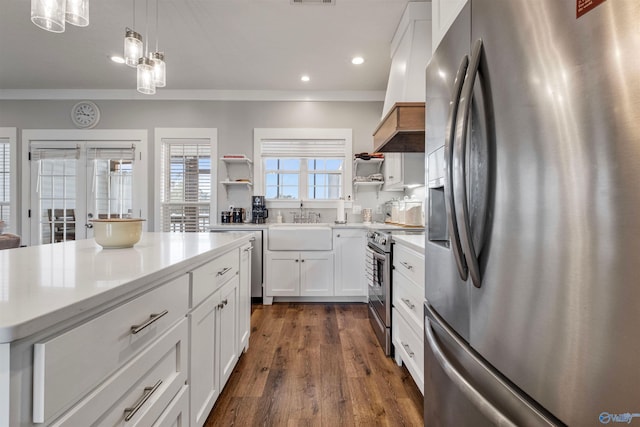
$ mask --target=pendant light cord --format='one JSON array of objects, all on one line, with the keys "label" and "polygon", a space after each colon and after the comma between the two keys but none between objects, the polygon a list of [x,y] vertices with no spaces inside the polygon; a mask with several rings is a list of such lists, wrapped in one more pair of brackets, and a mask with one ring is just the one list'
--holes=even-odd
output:
[{"label": "pendant light cord", "polygon": [[147,34],[145,42],[145,56],[148,57],[148,42],[149,36],[148,38],[149,33],[148,18],[148,0],[145,0],[145,33]]},{"label": "pendant light cord", "polygon": [[156,0],[156,45],[155,51],[158,52],[159,29],[159,0]]}]

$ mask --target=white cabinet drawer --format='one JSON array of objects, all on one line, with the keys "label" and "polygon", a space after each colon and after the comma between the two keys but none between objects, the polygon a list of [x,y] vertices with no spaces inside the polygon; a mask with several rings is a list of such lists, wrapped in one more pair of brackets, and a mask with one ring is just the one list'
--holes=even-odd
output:
[{"label": "white cabinet drawer", "polygon": [[57,427],[88,426],[151,426],[161,415],[184,386],[187,378],[188,326],[187,318],[184,318],[157,341],[143,351],[120,370],[87,396],[52,425]]},{"label": "white cabinet drawer", "polygon": [[[179,278],[152,290],[86,323],[47,341],[34,345],[33,412],[33,421],[37,423],[49,420],[71,405],[156,339],[173,324],[185,316],[188,308],[188,276],[185,274]],[[137,325],[140,330],[136,333],[131,329]]]},{"label": "white cabinet drawer", "polygon": [[193,270],[192,275],[192,296],[191,307],[197,306],[222,285],[231,277],[239,273],[239,249],[235,249]]},{"label": "white cabinet drawer", "polygon": [[402,315],[394,307],[392,317],[392,338],[396,354],[396,360],[400,357],[404,363],[421,392],[424,394],[424,338],[418,336],[412,328],[407,323]]},{"label": "white cabinet drawer", "polygon": [[421,254],[413,250],[399,244],[395,244],[393,251],[393,265],[395,270],[399,271],[418,285],[424,289],[425,272],[424,265],[424,255]]},{"label": "white cabinet drawer", "polygon": [[423,312],[424,290],[394,269],[392,282],[393,284],[393,306],[405,315],[405,319],[409,322],[416,332],[422,334],[424,330],[423,321]]},{"label": "white cabinet drawer", "polygon": [[184,385],[178,394],[154,424],[153,427],[189,427],[189,413],[188,386]]}]

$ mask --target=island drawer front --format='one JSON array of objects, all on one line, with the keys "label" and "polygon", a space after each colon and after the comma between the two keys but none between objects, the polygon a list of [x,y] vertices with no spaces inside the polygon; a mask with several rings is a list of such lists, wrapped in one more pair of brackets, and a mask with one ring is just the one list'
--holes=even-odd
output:
[{"label": "island drawer front", "polygon": [[425,263],[423,255],[413,250],[398,244],[394,244],[393,261],[393,265],[396,270],[402,272],[405,276],[409,278],[416,284],[420,286],[424,289],[425,272],[424,265]]},{"label": "island drawer front", "polygon": [[[168,283],[160,286],[102,315],[47,341],[34,345],[33,412],[33,422],[38,423],[43,422],[84,395],[156,339],[172,325],[185,316],[188,309],[188,276],[186,274]],[[134,334],[132,328],[137,326],[140,331]]]},{"label": "island drawer front", "polygon": [[424,330],[423,321],[423,315],[424,289],[420,287],[408,279],[396,269],[393,274],[393,306],[405,315],[405,319],[409,322],[416,332],[422,334]]},{"label": "island drawer front", "polygon": [[184,385],[162,415],[156,421],[153,425],[153,427],[187,427],[189,418],[189,386]]},{"label": "island drawer front", "polygon": [[[157,341],[142,352],[87,396],[79,403],[52,424],[56,427],[134,425],[150,425],[174,404],[174,400],[180,398],[180,393],[184,391],[187,374],[188,334],[188,322],[186,318],[171,329]],[[128,422],[124,418],[130,413],[124,409],[139,407]]]},{"label": "island drawer front", "polygon": [[228,280],[239,272],[239,249],[235,249],[193,270],[192,275],[192,298],[191,307],[195,307],[203,301],[214,292]]},{"label": "island drawer front", "polygon": [[419,389],[424,393],[424,339],[415,332],[407,323],[404,317],[394,308],[392,322],[392,334],[394,347],[397,355],[399,354]]}]

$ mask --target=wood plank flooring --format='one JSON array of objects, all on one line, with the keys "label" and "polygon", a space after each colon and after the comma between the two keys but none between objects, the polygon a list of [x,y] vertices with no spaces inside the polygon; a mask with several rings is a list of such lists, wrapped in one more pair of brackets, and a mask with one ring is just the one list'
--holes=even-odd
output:
[{"label": "wood plank flooring", "polygon": [[206,427],[231,426],[331,426],[423,426],[423,398],[406,368],[397,366],[392,358],[385,357],[369,323],[366,304],[327,304],[277,303],[271,306],[254,305],[251,320],[252,327],[249,349],[240,359],[206,423]]}]

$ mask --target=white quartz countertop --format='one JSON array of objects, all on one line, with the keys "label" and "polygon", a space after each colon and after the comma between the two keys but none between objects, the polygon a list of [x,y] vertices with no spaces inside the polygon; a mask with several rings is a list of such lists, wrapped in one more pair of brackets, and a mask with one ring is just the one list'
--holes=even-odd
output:
[{"label": "white quartz countertop", "polygon": [[419,253],[424,254],[425,244],[425,236],[423,232],[419,234],[393,235],[392,234],[392,238],[395,243],[404,245],[419,252]]},{"label": "white quartz countertop", "polygon": [[[379,222],[368,223],[356,222],[351,222],[343,224],[338,224],[333,222],[331,223],[327,223],[331,228],[338,229],[352,228],[373,229],[405,229],[405,227],[399,225]],[[246,230],[248,231],[260,229],[268,229],[271,225],[280,225],[276,223],[252,224],[254,223],[226,223],[224,224],[219,224],[210,226],[210,231],[222,231],[227,230],[231,231],[240,230]],[[299,225],[306,225],[303,223],[299,224],[289,223],[285,223],[283,224],[292,226]]]},{"label": "white quartz countertop", "polygon": [[142,240],[132,248],[122,249],[103,249],[92,239],[13,249],[0,251],[0,343],[9,342],[31,335],[45,328],[70,319],[85,312],[98,309],[116,299],[131,296],[145,288],[170,279],[249,241],[250,235],[243,233],[152,233],[143,233]]}]

